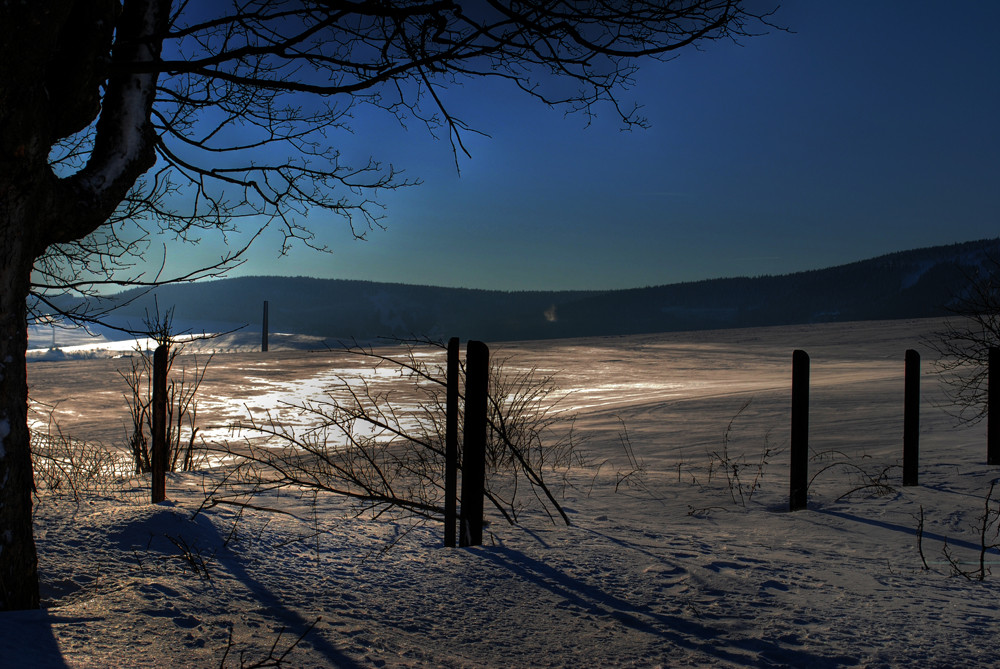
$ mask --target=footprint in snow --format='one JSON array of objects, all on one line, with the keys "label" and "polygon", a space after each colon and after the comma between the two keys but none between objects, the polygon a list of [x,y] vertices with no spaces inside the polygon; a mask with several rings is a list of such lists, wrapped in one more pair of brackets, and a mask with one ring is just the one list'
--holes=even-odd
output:
[{"label": "footprint in snow", "polygon": [[789,586],[785,584],[775,580],[767,580],[762,583],[760,587],[762,591],[765,590],[776,590],[785,592],[789,591]]}]

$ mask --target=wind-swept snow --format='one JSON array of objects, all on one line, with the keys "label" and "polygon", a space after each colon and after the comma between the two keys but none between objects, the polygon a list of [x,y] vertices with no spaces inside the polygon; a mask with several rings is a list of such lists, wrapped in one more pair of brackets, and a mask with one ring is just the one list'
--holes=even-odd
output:
[{"label": "wind-swept snow", "polygon": [[[574,525],[553,524],[542,512],[527,511],[519,528],[491,516],[484,547],[442,549],[440,526],[355,516],[342,500],[289,489],[252,502],[283,513],[217,506],[196,512],[218,479],[218,471],[170,476],[167,504],[145,505],[146,488],[71,500],[43,495],[36,508],[36,527],[45,609],[0,614],[0,658],[12,666],[219,666],[240,667],[264,659],[277,639],[277,655],[306,633],[284,661],[294,667],[733,666],[798,667],[995,666],[993,641],[1000,630],[1000,553],[986,551],[984,581],[953,575],[957,569],[975,575],[981,554],[980,518],[988,505],[985,499],[998,468],[985,466],[985,426],[958,430],[942,407],[945,395],[928,359],[924,363],[920,487],[900,487],[903,353],[938,323],[910,321],[523,343],[503,348],[517,365],[554,373],[570,394],[561,404],[579,412],[575,428],[592,463],[570,471],[562,500]],[[299,400],[321,389],[315,380],[333,364],[359,366],[332,354],[220,355],[203,388],[207,425],[245,372],[259,381],[244,393],[266,404],[277,390]],[[789,387],[792,348],[805,348],[812,357],[810,509],[787,513]],[[74,406],[93,389],[68,383],[77,364],[81,381],[97,382],[110,360],[34,364],[32,397]],[[621,443],[630,442],[645,471],[633,471]]]}]

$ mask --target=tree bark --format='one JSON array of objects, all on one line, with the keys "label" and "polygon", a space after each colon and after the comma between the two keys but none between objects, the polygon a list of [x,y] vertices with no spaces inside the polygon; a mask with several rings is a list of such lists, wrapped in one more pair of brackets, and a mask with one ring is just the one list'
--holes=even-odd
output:
[{"label": "tree bark", "polygon": [[34,484],[27,417],[26,349],[27,345],[26,301],[33,258],[19,230],[31,223],[14,221],[9,206],[2,206],[0,215],[7,214],[0,222],[0,610],[35,608],[39,606],[36,550],[32,530],[32,493]]},{"label": "tree bark", "polygon": [[[55,0],[43,2],[0,4],[0,24],[7,29],[0,44],[0,611],[39,607],[37,559],[32,530],[31,498],[34,487],[27,416],[28,399],[26,374],[27,308],[32,266],[50,245],[81,239],[105,223],[139,176],[155,163],[155,135],[150,119],[158,74],[131,72],[131,64],[158,61],[171,1],[165,0]],[[96,134],[87,165],[75,174],[63,177],[55,174],[47,162],[53,143],[96,120]]]}]

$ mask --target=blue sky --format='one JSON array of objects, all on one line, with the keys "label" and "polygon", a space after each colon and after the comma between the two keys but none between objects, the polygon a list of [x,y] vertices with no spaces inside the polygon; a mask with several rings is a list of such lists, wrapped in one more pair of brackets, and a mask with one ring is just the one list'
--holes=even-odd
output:
[{"label": "blue sky", "polygon": [[[237,274],[281,274],[511,290],[624,288],[727,276],[773,274],[826,267],[899,250],[1000,236],[1000,42],[994,33],[1000,21],[1000,2],[820,1],[785,2],[774,19],[791,29],[732,44],[715,42],[665,63],[647,63],[625,99],[641,103],[652,128],[624,133],[608,109],[588,128],[580,116],[565,116],[490,81],[448,90],[445,100],[452,111],[490,138],[466,136],[472,158],[461,158],[459,175],[447,141],[434,141],[420,126],[402,130],[388,121],[361,122],[343,144],[346,156],[375,157],[423,181],[421,186],[384,195],[386,230],[372,231],[365,242],[353,241],[338,218],[315,215],[305,221],[334,252],[326,255],[303,249],[278,259],[276,238],[264,238]],[[192,263],[219,251],[208,238],[198,248],[170,252]]]}]

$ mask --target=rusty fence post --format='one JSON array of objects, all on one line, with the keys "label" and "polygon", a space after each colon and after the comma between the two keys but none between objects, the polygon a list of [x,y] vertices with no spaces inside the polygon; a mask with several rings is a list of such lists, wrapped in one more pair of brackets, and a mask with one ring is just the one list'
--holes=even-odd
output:
[{"label": "rusty fence post", "polygon": [[473,546],[482,544],[486,439],[489,365],[489,349],[482,341],[470,341],[467,345],[462,467],[461,530],[459,541],[461,546]]},{"label": "rusty fence post", "polygon": [[987,408],[987,465],[1000,465],[1000,348],[990,347],[988,355],[988,385]]},{"label": "rusty fence post", "polygon": [[908,349],[905,353],[904,408],[903,461],[903,486],[918,486],[919,472],[919,414],[920,392],[920,355],[916,350]]},{"label": "rusty fence post", "polygon": [[458,434],[459,364],[459,339],[455,336],[449,340],[447,348],[446,395],[446,439],[445,483],[444,546],[449,547],[456,547],[457,509]]},{"label": "rusty fence post", "polygon": [[789,510],[794,511],[807,508],[808,476],[808,457],[809,371],[810,360],[808,354],[802,350],[794,350],[793,355],[791,425],[790,484]]},{"label": "rusty fence post", "polygon": [[262,326],[262,343],[261,348],[262,352],[268,352],[268,333],[269,325],[268,321],[269,313],[269,304],[266,299],[263,303]]},{"label": "rusty fence post", "polygon": [[165,476],[168,458],[166,436],[167,369],[169,354],[169,345],[160,345],[155,349],[153,361],[153,380],[151,454],[151,500],[153,504],[165,501]]}]

